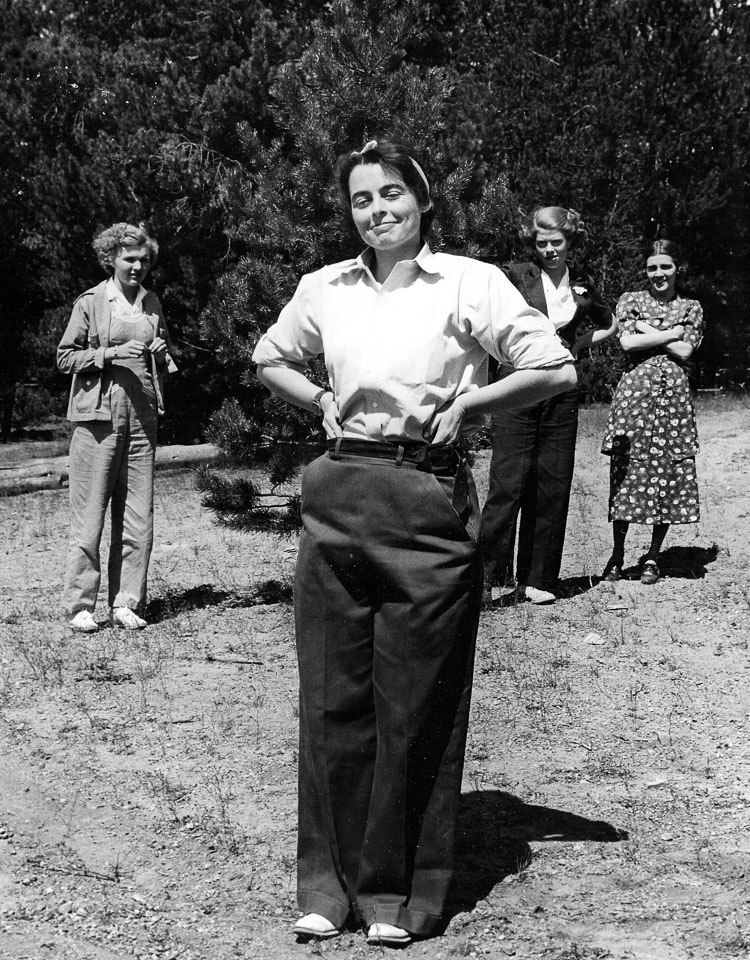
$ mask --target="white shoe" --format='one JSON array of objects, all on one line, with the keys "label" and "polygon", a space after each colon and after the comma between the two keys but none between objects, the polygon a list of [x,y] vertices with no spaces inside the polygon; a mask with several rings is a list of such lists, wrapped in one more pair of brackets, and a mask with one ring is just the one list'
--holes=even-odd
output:
[{"label": "white shoe", "polygon": [[321,915],[315,913],[311,913],[299,919],[295,924],[293,929],[293,933],[300,938],[309,939],[315,938],[322,939],[328,939],[339,935],[342,932],[330,921]]},{"label": "white shoe", "polygon": [[98,625],[90,611],[85,609],[79,611],[69,622],[70,627],[74,632],[91,633],[98,631]]},{"label": "white shoe", "polygon": [[367,935],[367,942],[369,945],[402,946],[410,943],[412,938],[408,931],[387,923],[377,922],[370,925]]},{"label": "white shoe", "polygon": [[520,599],[525,599],[534,604],[550,604],[555,602],[556,598],[553,593],[536,588],[532,586],[525,586],[519,585],[517,589],[517,594]]},{"label": "white shoe", "polygon": [[112,608],[110,615],[110,621],[111,625],[131,630],[137,630],[145,628],[148,625],[146,621],[137,615],[132,609],[123,606]]}]

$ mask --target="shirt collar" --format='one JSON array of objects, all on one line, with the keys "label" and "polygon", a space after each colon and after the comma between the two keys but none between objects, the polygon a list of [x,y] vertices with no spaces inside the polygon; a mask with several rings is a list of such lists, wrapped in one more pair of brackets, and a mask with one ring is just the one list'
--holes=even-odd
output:
[{"label": "shirt collar", "polygon": [[106,293],[109,301],[115,300],[119,300],[126,304],[129,310],[134,311],[139,310],[147,291],[141,284],[139,286],[135,301],[131,304],[127,299],[123,293],[117,286],[112,278],[107,280],[106,289]]},{"label": "shirt collar", "polygon": [[556,287],[546,270],[541,270],[541,274],[543,285],[547,288],[556,292],[558,296],[562,296],[565,292],[570,290],[570,278],[569,269],[566,267],[565,271],[558,285]]},{"label": "shirt collar", "polygon": [[[342,274],[356,270],[369,272],[372,276],[374,265],[374,251],[368,247],[355,259],[346,262],[341,269]],[[439,274],[440,270],[437,256],[431,250],[428,243],[425,243],[413,261],[405,262],[415,262],[422,271],[432,274]]]}]

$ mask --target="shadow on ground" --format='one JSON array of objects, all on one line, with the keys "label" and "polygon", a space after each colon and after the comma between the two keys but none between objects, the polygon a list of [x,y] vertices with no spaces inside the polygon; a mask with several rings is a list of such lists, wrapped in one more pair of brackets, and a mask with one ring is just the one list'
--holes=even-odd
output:
[{"label": "shadow on ground", "polygon": [[[704,579],[708,572],[708,565],[716,561],[719,553],[719,546],[714,543],[710,547],[692,546],[671,546],[661,552],[658,563],[661,577],[666,577],[695,580]],[[639,580],[644,557],[641,557],[636,564],[623,568],[622,579],[629,580]]]},{"label": "shadow on ground", "polygon": [[456,868],[448,906],[448,917],[473,908],[477,902],[487,897],[494,887],[508,876],[519,874],[532,860],[531,842],[618,842],[628,839],[628,832],[605,821],[596,821],[570,812],[542,806],[527,804],[511,794],[500,791],[476,791],[462,796],[460,801],[456,856]]},{"label": "shadow on ground", "polygon": [[154,598],[148,602],[144,616],[149,623],[156,623],[171,619],[185,612],[214,606],[245,607],[292,602],[292,585],[275,580],[267,580],[254,585],[247,592],[241,593],[216,589],[212,584],[205,584],[179,591],[169,591],[162,596]]},{"label": "shadow on ground", "polygon": [[[710,547],[692,546],[670,546],[659,555],[660,577],[666,577],[697,580],[706,578],[708,565],[716,561],[720,548],[714,543]],[[571,577],[560,580],[558,595],[562,600],[583,594],[600,583],[603,578],[598,577]],[[637,562],[623,569],[621,579],[626,580],[640,580],[643,556]],[[498,606],[503,605],[498,601],[494,605]]]}]

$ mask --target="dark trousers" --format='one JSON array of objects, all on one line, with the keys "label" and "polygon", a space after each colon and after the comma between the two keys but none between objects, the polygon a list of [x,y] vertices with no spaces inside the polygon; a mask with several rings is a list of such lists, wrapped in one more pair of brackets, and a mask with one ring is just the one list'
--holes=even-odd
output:
[{"label": "dark trousers", "polygon": [[488,496],[483,509],[481,539],[486,579],[492,583],[502,583],[512,579],[515,541],[518,530],[517,583],[553,591],[557,586],[561,563],[574,465],[578,417],[578,392],[572,390],[530,407],[504,413],[492,417],[493,450],[490,468]]},{"label": "dark trousers", "polygon": [[392,923],[422,936],[433,932],[441,917],[452,876],[454,837],[461,783],[480,602],[482,573],[477,542],[479,511],[472,477],[464,465],[455,479],[396,464],[325,456],[308,466],[302,484],[303,529],[294,591],[300,683],[298,901],[303,912],[318,912],[340,927],[351,913],[356,921]]}]

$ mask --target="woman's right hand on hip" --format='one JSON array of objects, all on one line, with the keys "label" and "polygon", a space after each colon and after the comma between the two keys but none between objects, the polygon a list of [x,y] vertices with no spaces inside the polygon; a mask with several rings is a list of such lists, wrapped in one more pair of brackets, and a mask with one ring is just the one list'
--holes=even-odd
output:
[{"label": "woman's right hand on hip", "polygon": [[334,439],[343,436],[343,431],[341,427],[339,409],[334,397],[333,393],[326,393],[321,399],[321,409],[323,413],[323,427],[328,439]]}]

